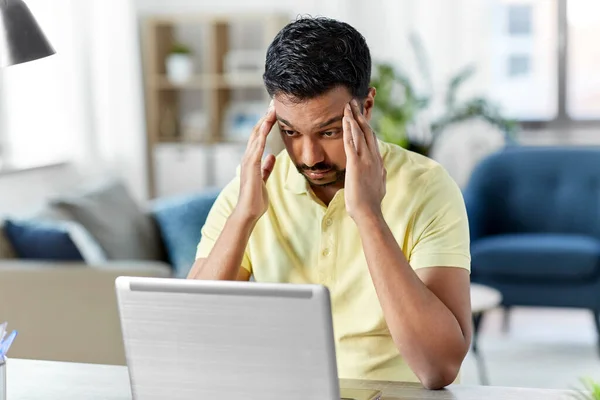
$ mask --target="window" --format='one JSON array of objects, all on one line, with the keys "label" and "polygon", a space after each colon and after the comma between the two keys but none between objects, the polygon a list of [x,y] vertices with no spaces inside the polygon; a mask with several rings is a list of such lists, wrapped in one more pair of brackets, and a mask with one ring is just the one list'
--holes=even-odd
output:
[{"label": "window", "polygon": [[512,78],[520,77],[529,75],[530,69],[530,59],[529,55],[512,55],[509,57],[508,72],[508,76]]},{"label": "window", "polygon": [[600,48],[594,41],[600,34],[600,0],[490,0],[492,6],[489,10],[493,29],[489,63],[492,73],[488,95],[499,103],[507,114],[524,122],[547,123],[576,124],[582,120],[600,120]]},{"label": "window", "polygon": [[28,168],[68,160],[73,154],[73,136],[78,134],[75,124],[79,117],[74,85],[76,75],[73,71],[71,39],[76,36],[70,31],[71,9],[70,0],[59,0],[50,2],[46,0],[28,0],[27,4],[58,53],[48,58],[9,67],[1,71],[2,98],[1,105],[2,155],[4,165],[10,168]]},{"label": "window", "polygon": [[518,4],[514,5],[508,5],[508,19],[509,33],[511,36],[522,35],[530,35],[532,32],[532,6],[529,4]]},{"label": "window", "polygon": [[556,50],[558,34],[557,9],[558,0],[493,0],[491,15],[492,26],[491,59],[487,60],[492,69],[491,84],[487,95],[501,105],[506,114],[521,121],[542,120],[550,120],[556,118],[558,111],[557,107],[558,57]]},{"label": "window", "polygon": [[567,62],[566,80],[567,84],[567,113],[570,118],[580,120],[600,119],[600,48],[596,41],[600,34],[600,0],[569,0],[567,4],[567,23],[568,27],[566,56]]}]

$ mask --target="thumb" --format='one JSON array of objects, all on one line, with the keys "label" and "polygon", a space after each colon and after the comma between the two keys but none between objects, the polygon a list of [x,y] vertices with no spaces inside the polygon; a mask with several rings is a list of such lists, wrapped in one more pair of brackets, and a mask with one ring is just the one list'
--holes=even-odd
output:
[{"label": "thumb", "polygon": [[275,156],[269,153],[263,162],[262,167],[262,177],[264,182],[266,183],[274,168],[276,160]]}]

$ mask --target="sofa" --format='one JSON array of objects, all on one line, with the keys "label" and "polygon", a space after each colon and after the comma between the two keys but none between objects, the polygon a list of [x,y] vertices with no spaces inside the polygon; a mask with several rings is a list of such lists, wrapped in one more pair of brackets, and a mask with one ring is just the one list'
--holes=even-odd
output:
[{"label": "sofa", "polygon": [[472,281],[494,287],[502,293],[504,307],[520,306],[581,308],[590,310],[600,336],[600,147],[526,147],[510,147],[489,156],[476,167],[464,192],[471,231]]},{"label": "sofa", "polygon": [[123,184],[117,181],[110,181],[93,186],[82,188],[51,200],[40,209],[25,217],[4,216],[0,233],[0,322],[7,321],[9,330],[17,329],[18,335],[8,355],[17,358],[124,365],[125,361],[114,284],[117,276],[140,276],[178,279],[185,277],[193,262],[201,228],[218,193],[219,189],[208,189],[195,193],[155,200],[147,204],[139,205],[133,201]]}]

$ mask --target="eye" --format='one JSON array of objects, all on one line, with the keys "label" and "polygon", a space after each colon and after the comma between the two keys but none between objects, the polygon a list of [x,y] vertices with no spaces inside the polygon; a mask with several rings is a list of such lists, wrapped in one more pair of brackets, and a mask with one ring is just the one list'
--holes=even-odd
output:
[{"label": "eye", "polygon": [[327,132],[323,132],[322,135],[323,136],[329,138],[334,137],[339,133],[336,131],[325,131]]},{"label": "eye", "polygon": [[285,135],[290,136],[294,136],[296,132],[291,130],[281,129],[281,132]]}]

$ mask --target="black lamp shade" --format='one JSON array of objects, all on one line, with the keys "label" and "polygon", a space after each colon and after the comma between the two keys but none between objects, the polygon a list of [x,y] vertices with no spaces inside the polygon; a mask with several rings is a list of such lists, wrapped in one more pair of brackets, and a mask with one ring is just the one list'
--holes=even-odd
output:
[{"label": "black lamp shade", "polygon": [[26,4],[21,0],[0,0],[0,67],[4,67],[27,62],[46,57],[55,54],[55,51],[45,36]]}]

